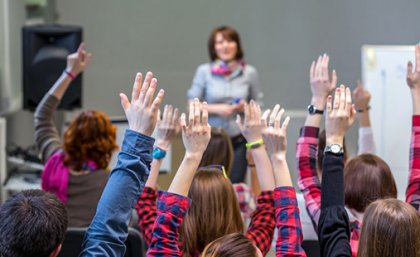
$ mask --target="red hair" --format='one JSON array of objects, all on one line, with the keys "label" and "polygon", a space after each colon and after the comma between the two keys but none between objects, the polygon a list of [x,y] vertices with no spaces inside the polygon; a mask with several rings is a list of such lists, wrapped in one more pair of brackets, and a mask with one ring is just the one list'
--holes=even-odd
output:
[{"label": "red hair", "polygon": [[65,153],[64,158],[64,164],[73,170],[78,171],[82,170],[83,162],[92,161],[96,164],[98,169],[106,169],[108,166],[114,150],[118,149],[118,145],[116,145],[116,128],[110,121],[108,117],[105,113],[96,111],[84,111],[77,116],[70,124],[64,135],[64,143],[63,145]]}]

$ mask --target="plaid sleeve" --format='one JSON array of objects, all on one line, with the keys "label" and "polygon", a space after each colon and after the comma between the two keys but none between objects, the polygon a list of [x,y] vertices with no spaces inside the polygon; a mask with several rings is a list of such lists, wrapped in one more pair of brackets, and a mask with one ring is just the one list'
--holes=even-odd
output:
[{"label": "plaid sleeve", "polygon": [[239,204],[242,217],[244,221],[247,221],[250,216],[255,209],[255,200],[249,186],[244,183],[237,183],[233,185]]},{"label": "plaid sleeve", "polygon": [[300,136],[297,142],[296,149],[296,154],[298,174],[298,187],[304,196],[305,204],[308,214],[312,221],[316,232],[320,216],[321,204],[321,184],[317,175],[316,159],[317,155],[319,127],[301,127]]},{"label": "plaid sleeve", "polygon": [[178,246],[179,238],[179,228],[181,225],[184,217],[191,203],[189,198],[179,195],[171,193],[159,191],[159,197],[157,205],[157,217],[154,225],[152,239],[146,256],[182,256]]},{"label": "plaid sleeve", "polygon": [[276,243],[276,256],[306,256],[306,254],[301,245],[303,238],[298,205],[297,204],[296,193],[294,187],[277,187],[274,192],[275,206],[276,226],[278,230],[278,235]]},{"label": "plaid sleeve", "polygon": [[413,115],[412,122],[412,134],[410,150],[410,170],[409,181],[406,192],[406,202],[410,203],[420,214],[420,115]]},{"label": "plaid sleeve", "polygon": [[264,257],[270,249],[271,244],[273,237],[275,226],[275,222],[274,199],[274,191],[263,191],[260,195],[257,200],[257,206],[256,210],[252,213],[252,217],[246,235],[261,251]]},{"label": "plaid sleeve", "polygon": [[153,228],[154,223],[156,219],[156,201],[158,196],[157,191],[149,187],[145,187],[143,192],[139,198],[135,206],[138,216],[138,224],[140,228],[140,232],[145,240],[145,243],[149,245],[152,238]]}]

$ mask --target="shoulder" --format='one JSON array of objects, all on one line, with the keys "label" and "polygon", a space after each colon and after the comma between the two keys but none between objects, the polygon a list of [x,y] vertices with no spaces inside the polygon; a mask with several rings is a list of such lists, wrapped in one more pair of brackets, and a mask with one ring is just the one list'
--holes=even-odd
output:
[{"label": "shoulder", "polygon": [[202,64],[201,64],[197,67],[196,72],[199,73],[209,73],[211,70],[211,64],[209,63],[204,63]]},{"label": "shoulder", "polygon": [[251,75],[257,75],[258,73],[257,69],[253,66],[249,64],[246,64],[244,68],[244,72]]}]

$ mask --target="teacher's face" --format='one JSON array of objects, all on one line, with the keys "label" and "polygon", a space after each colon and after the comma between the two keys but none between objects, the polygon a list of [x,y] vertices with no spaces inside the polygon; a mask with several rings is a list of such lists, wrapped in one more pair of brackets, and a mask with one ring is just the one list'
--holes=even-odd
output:
[{"label": "teacher's face", "polygon": [[226,62],[234,60],[236,56],[237,52],[237,45],[235,41],[232,41],[225,39],[221,33],[217,33],[215,39],[215,50],[218,58]]}]

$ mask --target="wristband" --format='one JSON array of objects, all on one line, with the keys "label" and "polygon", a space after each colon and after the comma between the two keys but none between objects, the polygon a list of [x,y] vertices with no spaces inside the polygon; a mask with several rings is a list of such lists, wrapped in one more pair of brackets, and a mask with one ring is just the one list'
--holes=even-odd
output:
[{"label": "wristband", "polygon": [[254,149],[259,147],[264,144],[264,143],[263,139],[259,139],[261,140],[253,141],[255,142],[246,143],[246,148],[249,149]]},{"label": "wristband", "polygon": [[73,80],[74,80],[76,76],[72,73],[66,70],[64,70],[64,73]]},{"label": "wristband", "polygon": [[359,113],[362,113],[366,111],[369,111],[371,107],[369,106],[367,106],[366,109],[359,109],[355,110]]},{"label": "wristband", "polygon": [[156,159],[163,159],[166,155],[167,152],[161,148],[156,146],[154,146],[153,153],[153,158]]}]

